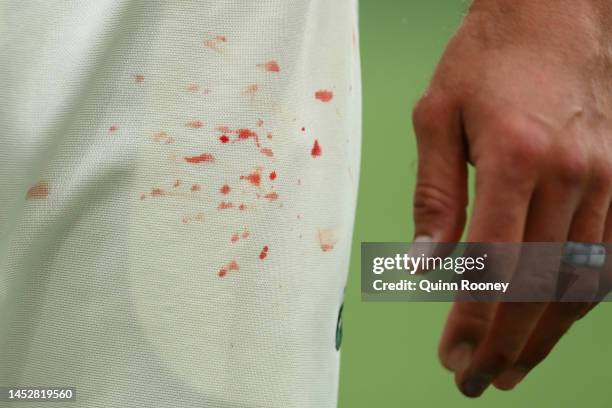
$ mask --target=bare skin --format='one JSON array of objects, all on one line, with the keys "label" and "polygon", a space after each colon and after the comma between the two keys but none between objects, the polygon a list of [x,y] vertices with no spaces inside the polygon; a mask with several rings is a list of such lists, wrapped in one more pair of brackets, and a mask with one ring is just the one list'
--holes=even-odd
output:
[{"label": "bare skin", "polygon": [[[476,171],[476,190],[472,217],[467,229],[467,240],[474,242],[544,242],[553,241],[612,242],[612,61],[612,4],[606,0],[475,0],[460,29],[448,45],[427,91],[415,108],[413,118],[419,149],[419,166],[414,209],[416,237],[441,242],[459,241],[466,225],[467,165],[472,164]],[[477,397],[491,384],[501,389],[512,389],[538,364],[544,359],[572,324],[595,305],[588,303],[457,303],[452,306],[440,344],[439,355],[443,364],[454,372],[458,387],[466,396]]]}]

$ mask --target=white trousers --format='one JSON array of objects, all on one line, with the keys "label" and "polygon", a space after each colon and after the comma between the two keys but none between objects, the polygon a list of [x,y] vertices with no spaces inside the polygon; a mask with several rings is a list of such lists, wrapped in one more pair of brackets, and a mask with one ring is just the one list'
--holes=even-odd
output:
[{"label": "white trousers", "polygon": [[0,13],[0,386],[76,386],[77,402],[70,407],[331,407],[336,405],[339,361],[336,334],[347,274],[359,171],[361,116],[356,0],[208,0],[162,1],[116,0],[1,1]]}]

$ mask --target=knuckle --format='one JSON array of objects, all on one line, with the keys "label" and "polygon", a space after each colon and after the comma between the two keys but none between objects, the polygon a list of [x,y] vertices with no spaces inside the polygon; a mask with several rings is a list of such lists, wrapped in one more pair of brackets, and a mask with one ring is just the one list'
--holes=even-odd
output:
[{"label": "knuckle", "polygon": [[445,223],[449,221],[455,222],[460,221],[465,218],[465,202],[458,206],[457,198],[452,196],[435,185],[425,182],[419,181],[416,186],[413,205],[415,218],[424,222],[431,221],[441,222],[443,219]]},{"label": "knuckle", "polygon": [[589,162],[585,154],[578,148],[574,148],[572,149],[564,149],[556,153],[553,166],[555,170],[555,177],[561,184],[570,188],[574,188],[583,185],[587,178],[589,173]]},{"label": "knuckle", "polygon": [[500,176],[508,178],[513,182],[520,182],[535,176],[539,172],[546,157],[548,149],[548,134],[536,123],[519,115],[513,115],[515,116],[497,121],[495,132],[499,137],[499,148],[496,155],[492,158],[501,172]]},{"label": "knuckle", "polygon": [[430,133],[431,131],[435,131],[440,125],[440,117],[449,111],[446,99],[443,95],[436,93],[430,91],[421,97],[413,107],[412,115],[413,125],[417,134],[417,135]]}]

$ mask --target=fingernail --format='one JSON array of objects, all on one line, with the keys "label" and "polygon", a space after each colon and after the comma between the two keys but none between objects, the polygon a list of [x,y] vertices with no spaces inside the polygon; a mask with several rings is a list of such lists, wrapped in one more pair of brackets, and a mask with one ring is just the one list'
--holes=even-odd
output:
[{"label": "fingernail", "polygon": [[504,371],[496,380],[496,385],[500,388],[504,390],[509,390],[514,388],[517,384],[521,382],[528,373],[528,369],[524,367],[520,366],[514,366],[509,369]]},{"label": "fingernail", "polygon": [[470,363],[472,355],[474,348],[472,344],[463,342],[455,346],[448,354],[446,359],[445,364],[447,368],[454,372],[460,373],[467,369]]},{"label": "fingernail", "polygon": [[470,376],[461,384],[460,388],[463,393],[467,396],[472,398],[480,396],[486,389],[490,384],[492,380],[491,376],[483,374],[475,374]]},{"label": "fingernail", "polygon": [[[408,252],[408,256],[411,258],[425,257],[429,257],[433,256],[435,248],[435,244],[432,236],[424,235],[419,235],[421,236],[416,236]],[[409,272],[412,274],[418,273],[424,270],[419,266],[418,268]]]}]

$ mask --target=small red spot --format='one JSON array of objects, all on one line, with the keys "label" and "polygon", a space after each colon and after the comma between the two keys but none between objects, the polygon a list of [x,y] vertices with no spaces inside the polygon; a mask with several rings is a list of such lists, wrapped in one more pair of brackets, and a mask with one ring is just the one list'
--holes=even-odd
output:
[{"label": "small red spot", "polygon": [[334,95],[332,91],[326,90],[320,90],[315,92],[315,98],[325,103],[331,101]]},{"label": "small red spot", "polygon": [[153,188],[150,193],[151,197],[158,197],[163,196],[165,195],[165,191],[163,189],[159,188]]},{"label": "small red spot", "polygon": [[270,201],[274,201],[277,200],[279,196],[278,195],[276,192],[271,192],[267,194],[264,197]]},{"label": "small red spot", "polygon": [[277,178],[277,174],[276,171],[272,171],[269,175],[270,180],[275,180]]},{"label": "small red spot", "polygon": [[305,132],[306,130],[305,126],[304,128],[303,126],[301,129],[302,132]]},{"label": "small red spot", "polygon": [[262,154],[269,157],[273,157],[273,152],[271,148],[263,148],[260,150]]},{"label": "small red spot", "polygon": [[221,210],[233,208],[233,203],[229,202],[221,202],[218,207],[219,210]]},{"label": "small red spot", "polygon": [[315,139],[313,146],[311,150],[311,155],[314,159],[315,158],[322,155],[322,150],[318,142],[319,141]]},{"label": "small red spot", "polygon": [[223,194],[228,194],[231,190],[230,186],[226,184],[220,188],[220,193]]},{"label": "small red spot", "polygon": [[257,84],[249,84],[245,89],[244,93],[247,94],[256,94],[259,88]]},{"label": "small red spot", "polygon": [[227,38],[226,37],[222,35],[219,35],[215,38],[218,40],[222,42],[227,42]]},{"label": "small red spot", "polygon": [[267,138],[270,139],[274,138],[273,137],[272,133],[270,132],[267,133]]},{"label": "small red spot", "polygon": [[178,187],[182,184],[182,181],[179,179],[178,179],[174,182],[173,187],[177,188]]},{"label": "small red spot", "polygon": [[266,258],[269,250],[268,246],[264,246],[262,250],[259,255],[259,258],[262,260]]},{"label": "small red spot", "polygon": [[228,143],[229,141],[229,137],[226,135],[221,135],[219,138],[219,139],[221,142],[222,143]]},{"label": "small red spot", "polygon": [[133,77],[135,77],[135,81],[138,83],[142,83],[143,82],[145,78],[143,74],[137,74]]},{"label": "small red spot", "polygon": [[258,64],[258,67],[264,68],[266,71],[271,72],[280,72],[280,67],[277,61],[275,60],[271,60],[263,64]]},{"label": "small red spot", "polygon": [[259,186],[261,181],[261,177],[259,171],[255,171],[250,174],[245,176],[240,176],[240,179],[244,179],[249,181],[252,185]]},{"label": "small red spot", "polygon": [[203,126],[203,122],[199,120],[193,120],[195,121],[190,121],[185,124],[186,127],[194,129],[198,129],[202,127]]},{"label": "small red spot", "polygon": [[189,163],[196,164],[203,162],[214,162],[215,159],[213,155],[209,153],[204,153],[198,156],[189,157],[185,157],[184,160]]},{"label": "small red spot", "polygon": [[190,92],[198,92],[200,90],[200,86],[197,84],[190,84],[189,86],[188,84],[187,90]]},{"label": "small red spot", "polygon": [[49,186],[47,182],[39,182],[33,186],[27,191],[26,196],[26,200],[42,199],[46,199],[49,194]]},{"label": "small red spot", "polygon": [[243,140],[251,138],[251,137],[256,138],[257,136],[256,132],[253,131],[249,129],[239,129],[238,131],[237,129],[238,138]]},{"label": "small red spot", "polygon": [[239,206],[239,210],[243,211],[246,210],[247,207],[246,206],[244,203],[241,203]]},{"label": "small red spot", "polygon": [[109,127],[109,133],[114,133],[119,129],[117,125],[113,125]]},{"label": "small red spot", "polygon": [[234,243],[238,241],[240,237],[239,234],[235,234],[237,233],[233,234],[231,238],[231,242]]},{"label": "small red spot", "polygon": [[199,184],[195,184],[191,186],[190,190],[193,192],[201,191],[201,186]]},{"label": "small red spot", "polygon": [[218,271],[218,276],[221,277],[225,277],[227,273],[227,269],[224,267],[222,268]]}]

